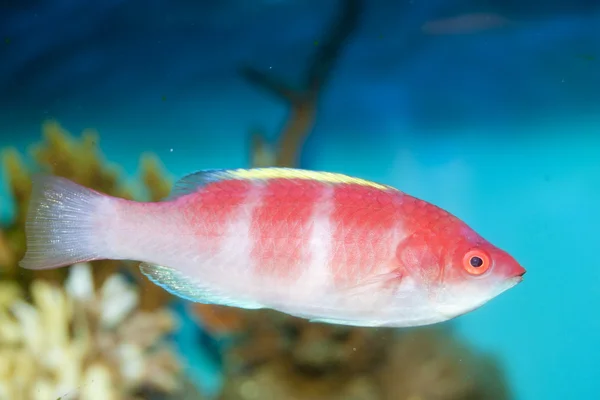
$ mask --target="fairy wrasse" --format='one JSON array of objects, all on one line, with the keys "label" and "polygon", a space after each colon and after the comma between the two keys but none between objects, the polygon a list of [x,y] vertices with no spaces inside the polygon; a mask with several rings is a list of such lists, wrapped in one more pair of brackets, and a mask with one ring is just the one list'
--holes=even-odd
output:
[{"label": "fairy wrasse", "polygon": [[525,271],[512,256],[487,241],[457,217],[438,207],[389,186],[340,174],[281,168],[198,171],[178,181],[170,197],[160,202],[138,202],[112,197],[84,187],[63,178],[49,176],[35,177],[26,226],[27,250],[20,266],[30,269],[55,268],[81,262],[103,259],[141,261],[140,269],[151,281],[179,297],[196,302],[252,309],[269,308],[310,320],[356,326],[386,326],[401,327],[425,325],[448,320],[477,308],[520,282]]}]

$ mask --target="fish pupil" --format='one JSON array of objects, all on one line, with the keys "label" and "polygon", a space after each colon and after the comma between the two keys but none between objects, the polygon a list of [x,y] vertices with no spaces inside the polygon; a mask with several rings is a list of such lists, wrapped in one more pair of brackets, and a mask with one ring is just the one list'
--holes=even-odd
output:
[{"label": "fish pupil", "polygon": [[479,257],[475,256],[471,258],[470,261],[471,266],[475,267],[476,268],[481,267],[483,264],[483,260]]}]

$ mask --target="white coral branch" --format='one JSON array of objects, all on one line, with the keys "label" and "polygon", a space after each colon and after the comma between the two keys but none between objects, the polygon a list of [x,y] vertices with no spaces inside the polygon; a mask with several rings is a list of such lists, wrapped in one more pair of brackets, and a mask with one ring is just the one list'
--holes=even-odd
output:
[{"label": "white coral branch", "polygon": [[16,285],[2,283],[0,287],[0,400],[50,399],[54,398],[87,400],[126,399],[134,391],[146,385],[165,391],[177,390],[179,365],[172,353],[162,350],[169,356],[153,351],[162,338],[175,327],[173,316],[164,309],[150,313],[137,310],[139,300],[137,288],[118,273],[108,277],[98,292],[94,292],[93,277],[90,264],[84,263],[72,266],[64,289],[42,281],[35,281],[31,286],[32,303],[27,302]]}]

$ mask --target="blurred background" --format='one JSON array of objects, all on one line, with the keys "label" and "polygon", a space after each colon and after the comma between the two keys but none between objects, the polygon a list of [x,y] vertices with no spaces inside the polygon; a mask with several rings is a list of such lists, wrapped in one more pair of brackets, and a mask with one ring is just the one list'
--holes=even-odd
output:
[{"label": "blurred background", "polygon": [[[597,261],[600,189],[600,3],[593,0],[516,1],[506,0],[223,0],[219,1],[109,0],[101,1],[0,1],[0,141],[3,179],[0,189],[0,399],[276,399],[437,400],[598,398],[600,375],[595,352],[600,333],[600,268]],[[161,200],[178,177],[199,169],[259,166],[278,165],[340,172],[389,184],[449,210],[520,261],[528,271],[524,282],[476,311],[448,323],[417,329],[362,329],[310,323],[277,313],[192,304],[174,298],[142,277],[134,263],[96,262],[43,273],[20,270],[16,265],[25,250],[23,226],[32,172],[47,171],[114,195],[143,200]]]}]

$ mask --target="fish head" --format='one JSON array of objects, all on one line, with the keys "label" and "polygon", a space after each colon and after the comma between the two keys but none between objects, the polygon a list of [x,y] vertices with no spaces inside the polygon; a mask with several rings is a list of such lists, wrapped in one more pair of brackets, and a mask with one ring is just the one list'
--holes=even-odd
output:
[{"label": "fish head", "polygon": [[526,271],[510,254],[489,242],[463,223],[457,223],[457,229],[448,231],[439,255],[440,267],[437,282],[432,282],[433,297],[436,309],[442,314],[450,318],[464,314],[480,307],[492,299],[521,282]]},{"label": "fish head", "polygon": [[397,246],[394,273],[402,279],[392,279],[397,284],[392,291],[392,303],[389,308],[390,318],[401,320],[392,322],[400,327],[405,322],[400,319],[408,319],[412,325],[419,325],[445,321],[477,309],[492,299],[521,282],[526,271],[511,255],[487,241],[459,219],[447,213],[436,211],[441,217],[430,223],[418,225],[409,234],[405,235]]}]

